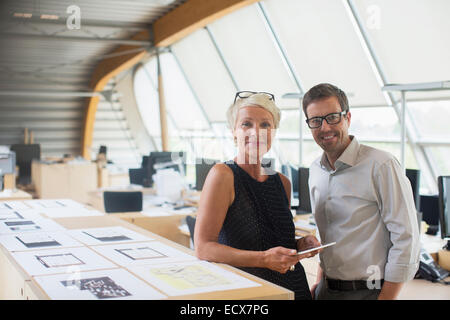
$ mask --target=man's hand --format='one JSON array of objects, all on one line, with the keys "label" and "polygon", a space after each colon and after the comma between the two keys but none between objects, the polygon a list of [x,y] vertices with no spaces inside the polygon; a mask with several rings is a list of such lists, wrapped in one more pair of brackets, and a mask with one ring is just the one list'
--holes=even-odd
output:
[{"label": "man's hand", "polygon": [[401,289],[403,285],[403,283],[397,283],[386,281],[385,280],[378,298],[378,300],[395,300],[400,292]]},{"label": "man's hand", "polygon": [[[317,247],[321,245],[321,244],[317,239],[316,237],[312,235],[308,235],[299,239],[297,242],[297,249],[298,251],[302,251]],[[323,249],[319,249],[314,251],[299,256],[299,257],[306,258],[312,257],[316,255],[318,253]]]}]

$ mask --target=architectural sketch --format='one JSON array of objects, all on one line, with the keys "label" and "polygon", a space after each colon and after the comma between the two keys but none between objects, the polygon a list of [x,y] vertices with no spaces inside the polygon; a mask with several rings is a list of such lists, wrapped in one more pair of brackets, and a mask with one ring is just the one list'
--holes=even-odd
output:
[{"label": "architectural sketch", "polygon": [[119,226],[115,226],[113,227],[93,228],[74,230],[70,230],[69,234],[73,237],[87,245],[98,245],[112,243],[132,242],[153,240],[152,239],[141,234],[126,228]]},{"label": "architectural sketch", "polygon": [[63,254],[43,255],[35,255],[36,259],[43,265],[47,268],[50,268],[65,267],[83,265],[85,264],[82,260],[77,257],[72,253],[61,253]]},{"label": "architectural sketch", "polygon": [[163,299],[167,297],[143,281],[124,269],[115,268],[106,270],[84,271],[68,275],[62,274],[43,276],[37,276],[33,278],[37,283],[51,299],[66,300],[110,300],[121,299],[144,300],[150,300]]},{"label": "architectural sketch", "polygon": [[36,232],[32,233],[24,233],[12,235],[4,235],[0,236],[0,244],[4,246],[8,251],[28,251],[33,250],[53,248],[76,247],[83,246],[83,244],[70,237],[63,232]]},{"label": "architectural sketch", "polygon": [[42,218],[38,218],[32,220],[28,219],[6,220],[0,221],[0,234],[9,234],[13,233],[15,234],[25,232],[50,231],[55,231],[64,230],[64,228],[55,222],[49,219]]},{"label": "architectural sketch", "polygon": [[142,247],[141,245],[140,247],[130,248],[118,249],[114,249],[119,253],[124,255],[132,260],[139,260],[152,259],[165,257],[167,256],[147,246]]},{"label": "architectural sketch", "polygon": [[206,261],[190,261],[186,262],[154,265],[148,265],[129,267],[131,271],[169,295],[183,295],[241,288],[259,286],[259,284],[235,273],[226,270]]},{"label": "architectural sketch", "polygon": [[116,268],[118,266],[87,247],[76,247],[74,248],[50,249],[32,251],[14,252],[11,255],[17,262],[29,275],[34,276],[50,274],[56,274],[61,273],[66,274],[75,273],[83,271],[95,270],[112,268]]},{"label": "architectural sketch", "polygon": [[131,296],[129,292],[118,285],[110,278],[105,276],[105,277],[82,279],[75,281],[70,280],[68,281],[61,281],[62,284],[67,287],[75,287],[80,291],[87,290],[98,299],[103,299],[124,297]]},{"label": "architectural sketch", "polygon": [[194,256],[186,253],[180,250],[176,249],[158,241],[148,241],[146,242],[120,244],[114,244],[98,246],[93,246],[92,249],[119,265],[124,266],[155,264],[174,262],[180,262],[184,261],[199,260]]}]

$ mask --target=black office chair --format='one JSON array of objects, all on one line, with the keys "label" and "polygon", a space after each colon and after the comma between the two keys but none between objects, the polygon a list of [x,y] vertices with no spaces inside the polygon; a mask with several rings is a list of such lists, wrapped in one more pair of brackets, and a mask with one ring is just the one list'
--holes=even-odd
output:
[{"label": "black office chair", "polygon": [[142,211],[143,203],[143,195],[141,191],[135,192],[121,192],[105,191],[103,195],[105,212],[107,213],[122,212],[131,212]]},{"label": "black office chair", "polygon": [[129,176],[130,184],[142,185],[144,184],[145,174],[145,169],[143,168],[129,168]]},{"label": "black office chair", "polygon": [[186,221],[190,234],[192,241],[193,245],[194,243],[194,232],[195,228],[196,218],[191,216],[186,216]]}]

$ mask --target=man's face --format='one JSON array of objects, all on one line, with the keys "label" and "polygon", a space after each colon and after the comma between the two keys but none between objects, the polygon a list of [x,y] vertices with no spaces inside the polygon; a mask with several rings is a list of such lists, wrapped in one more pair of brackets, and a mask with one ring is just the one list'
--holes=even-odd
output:
[{"label": "man's face", "polygon": [[[346,117],[342,116],[340,122],[336,124],[328,124],[325,118],[322,122],[322,126],[315,129],[311,129],[312,134],[317,144],[327,153],[342,153],[348,145],[350,140],[348,133],[348,129],[350,125],[351,115],[348,111]],[[314,117],[323,117],[331,113],[337,113],[342,111],[339,103],[337,97],[331,97],[312,102],[306,107],[307,118],[310,119]]]}]

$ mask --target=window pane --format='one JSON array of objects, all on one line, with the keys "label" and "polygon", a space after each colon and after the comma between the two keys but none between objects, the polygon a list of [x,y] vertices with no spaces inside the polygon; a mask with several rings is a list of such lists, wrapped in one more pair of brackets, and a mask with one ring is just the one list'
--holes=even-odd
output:
[{"label": "window pane", "polygon": [[376,108],[350,108],[351,116],[351,123],[349,129],[349,133],[356,136],[360,140],[377,140],[400,141],[400,127],[396,113],[392,107],[378,107]]},{"label": "window pane", "polygon": [[[401,148],[400,143],[373,142],[358,140],[361,143],[379,149],[386,151],[392,154],[400,161],[401,152]],[[407,143],[405,150],[405,168],[415,169],[419,168],[417,163],[414,155],[409,145]]]},{"label": "window pane", "polygon": [[[282,110],[281,113],[280,126],[278,130],[277,135],[280,139],[285,138],[294,138],[292,137],[299,138],[299,110]],[[311,130],[309,128],[306,123],[306,118],[302,112],[302,132],[304,138],[312,138],[311,134]]]},{"label": "window pane", "polygon": [[448,147],[432,147],[426,148],[430,150],[431,150],[432,153],[437,166],[437,175],[450,175],[450,146]]},{"label": "window pane", "polygon": [[291,92],[299,92],[289,75],[285,66],[284,66],[278,51],[264,24],[263,18],[259,12],[257,5],[252,5],[236,11],[220,19],[209,26],[236,80],[240,90],[259,91],[265,91],[274,93],[277,105],[282,106],[285,104],[289,105],[289,101],[280,98],[284,93]]},{"label": "window pane", "polygon": [[[205,29],[200,29],[172,46],[172,50],[178,59],[191,84],[208,116],[210,121],[226,121],[226,111],[233,101],[236,90],[216,50]],[[192,48],[201,48],[201,50],[192,50]]]},{"label": "window pane", "polygon": [[[382,0],[362,0],[360,1],[353,1],[361,18],[364,22],[369,38],[383,68],[389,83],[418,83],[448,80],[450,69],[450,42],[443,39],[443,34],[447,34],[450,29],[450,20],[448,16],[450,9],[450,0],[435,0],[431,1],[423,0],[398,0],[394,1]],[[443,91],[433,91],[432,96],[449,95]],[[423,96],[423,93],[408,93],[409,97]]]},{"label": "window pane", "polygon": [[[152,136],[161,136],[160,127],[160,123],[158,93],[154,85],[151,80],[150,74],[152,69],[150,63],[144,68],[140,68],[136,73],[134,81],[134,90],[137,104],[142,118],[148,132]],[[157,147],[161,149],[161,146]]]},{"label": "window pane", "polygon": [[427,102],[408,102],[407,106],[416,123],[421,138],[444,140],[445,138],[450,144],[450,132],[449,128],[450,110],[450,101],[429,101]]},{"label": "window pane", "polygon": [[385,100],[349,17],[341,1],[329,0],[312,1],[308,0],[265,0],[265,4],[276,31],[306,90],[319,83],[325,82],[335,84],[349,95],[349,100],[352,105],[383,104]]}]

